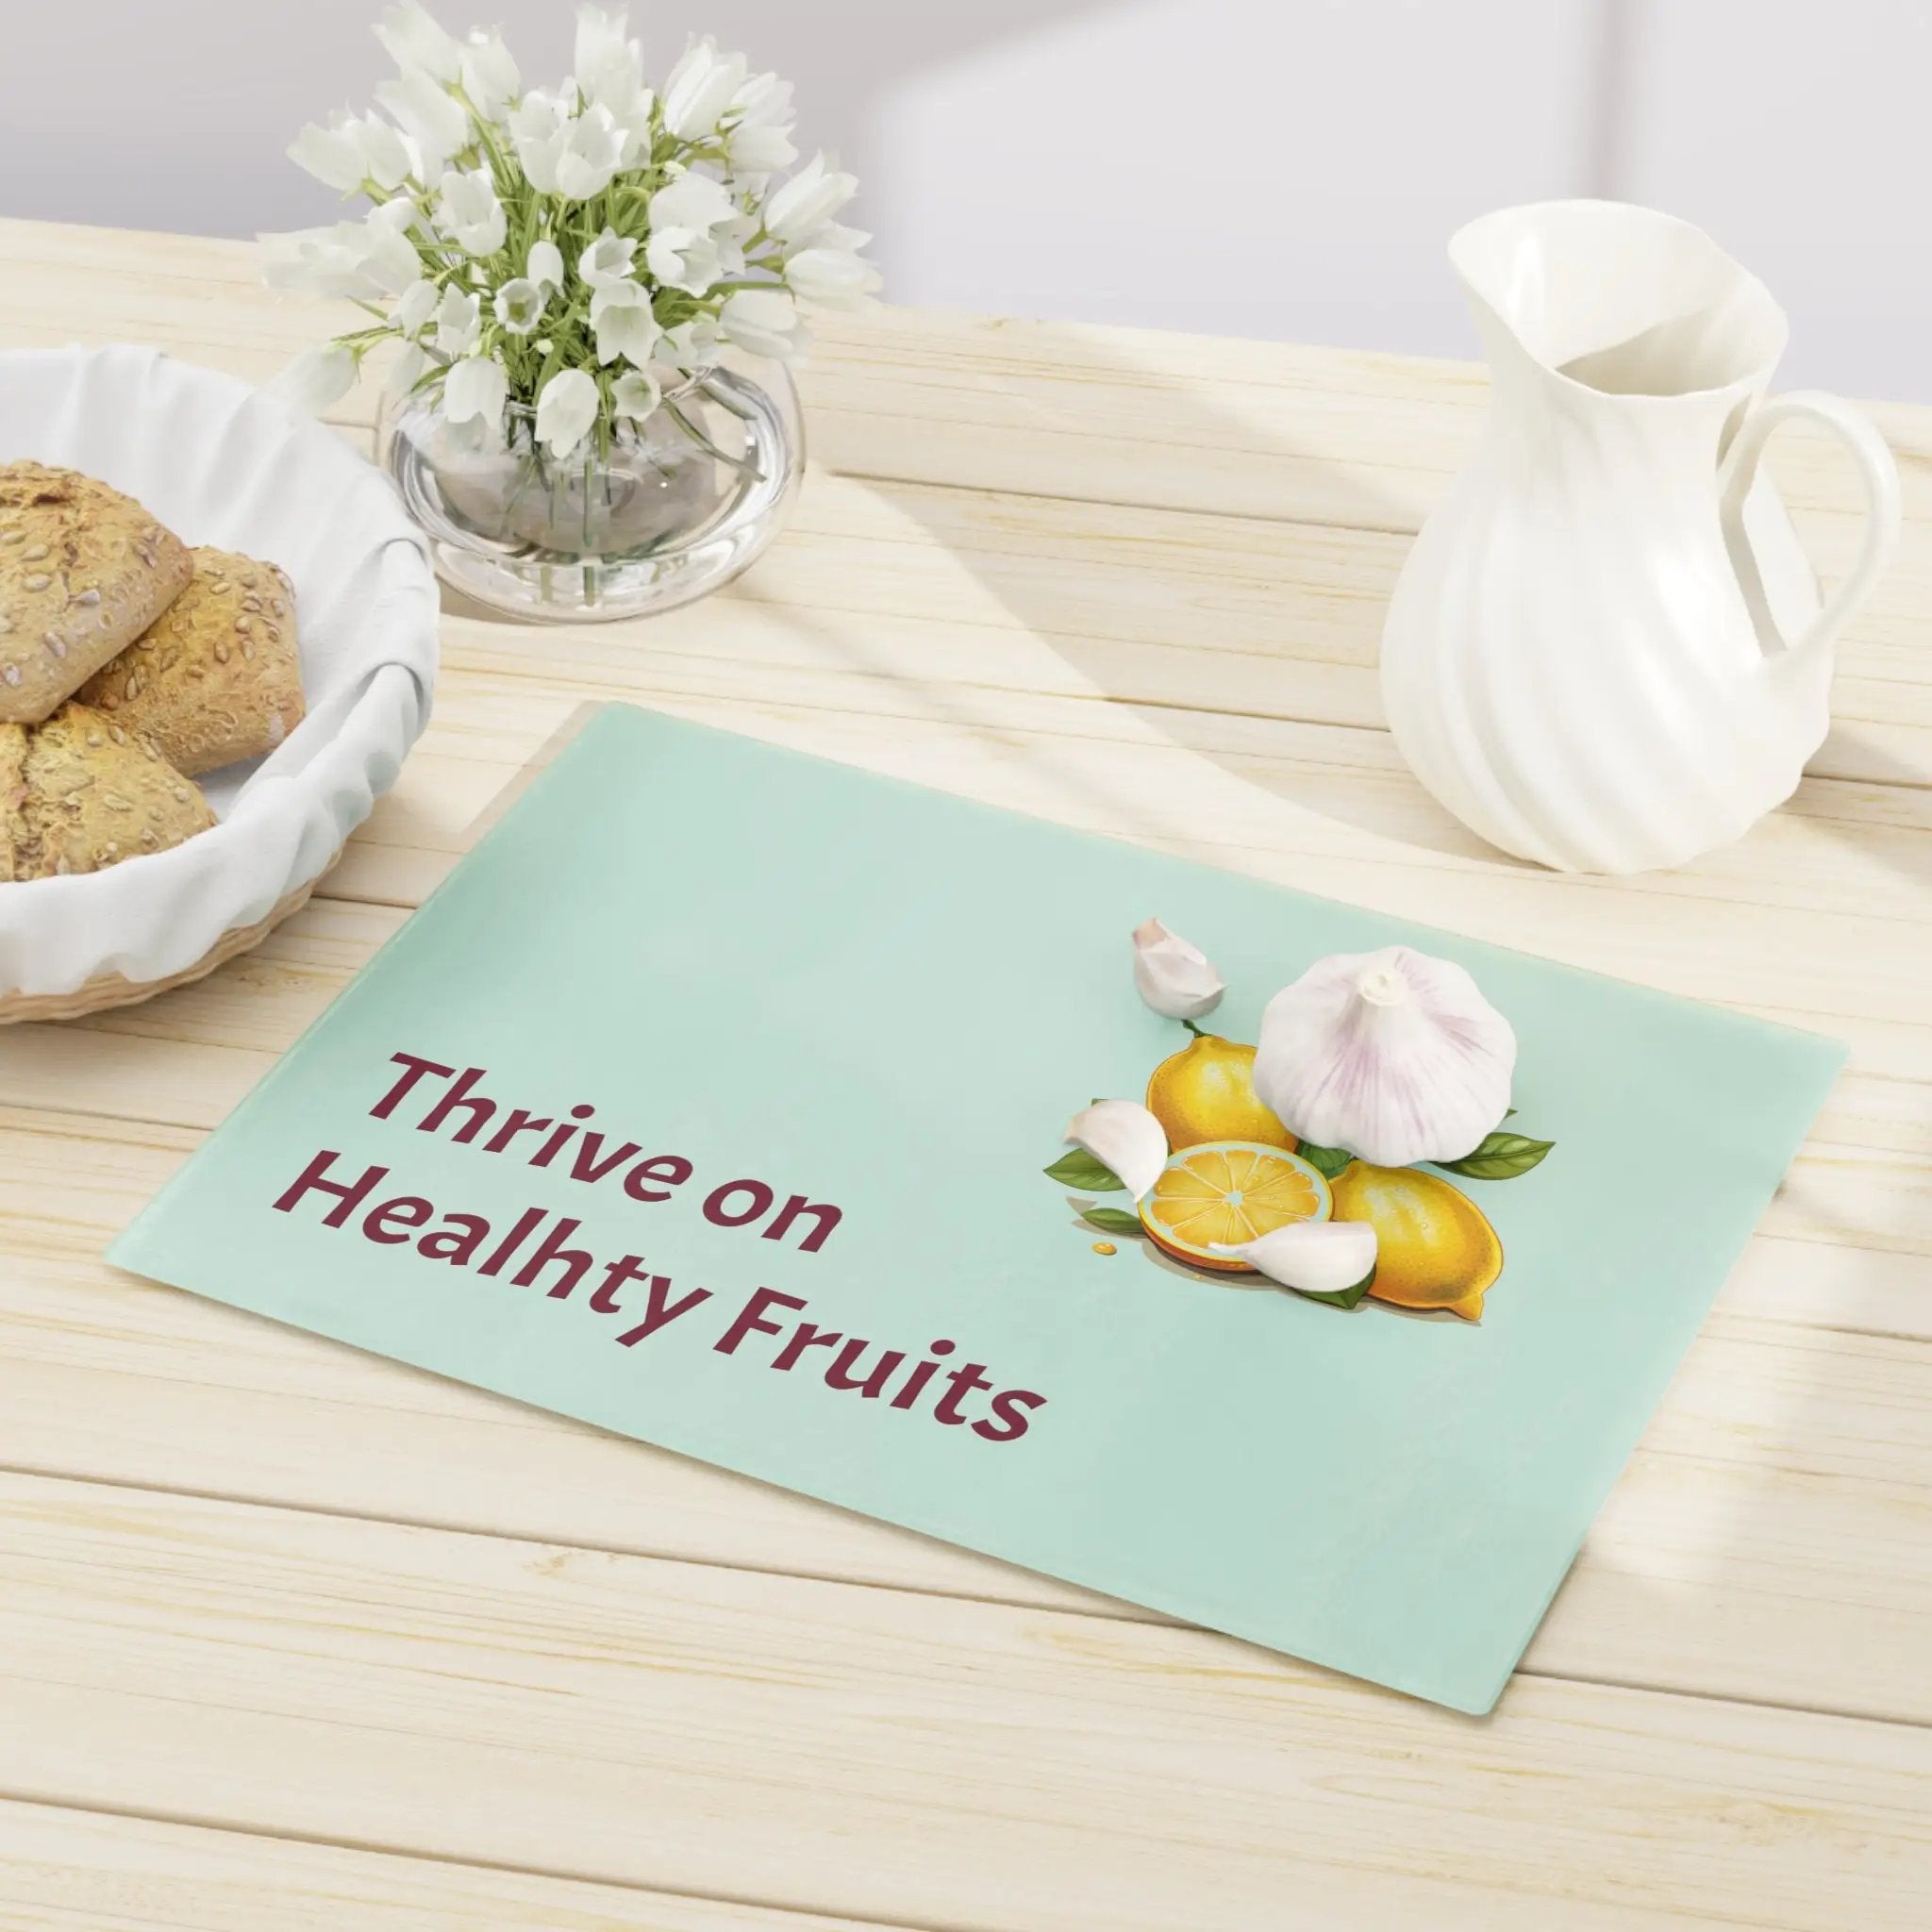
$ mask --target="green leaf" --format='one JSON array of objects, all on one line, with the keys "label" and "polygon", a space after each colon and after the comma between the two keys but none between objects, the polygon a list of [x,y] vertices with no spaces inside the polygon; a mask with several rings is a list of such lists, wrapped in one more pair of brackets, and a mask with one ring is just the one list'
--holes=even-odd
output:
[{"label": "green leaf", "polygon": [[1491,1132],[1472,1153],[1456,1161],[1435,1163],[1445,1171],[1476,1180],[1503,1180],[1522,1175],[1540,1164],[1556,1143],[1508,1132]]},{"label": "green leaf", "polygon": [[1354,1160],[1355,1155],[1343,1149],[1323,1147],[1301,1141],[1298,1148],[1300,1157],[1317,1169],[1325,1179],[1334,1179]]},{"label": "green leaf", "polygon": [[1106,1233],[1139,1238],[1144,1231],[1138,1216],[1119,1209],[1104,1208],[1090,1208],[1082,1211],[1081,1218],[1090,1224]]},{"label": "green leaf", "polygon": [[1297,1291],[1305,1299],[1351,1310],[1366,1296],[1375,1278],[1375,1268],[1372,1268],[1360,1281],[1342,1291],[1330,1292],[1313,1292]]},{"label": "green leaf", "polygon": [[1123,1191],[1124,1184],[1103,1163],[1084,1149],[1074,1148],[1042,1171],[1062,1186],[1088,1192],[1107,1192]]}]

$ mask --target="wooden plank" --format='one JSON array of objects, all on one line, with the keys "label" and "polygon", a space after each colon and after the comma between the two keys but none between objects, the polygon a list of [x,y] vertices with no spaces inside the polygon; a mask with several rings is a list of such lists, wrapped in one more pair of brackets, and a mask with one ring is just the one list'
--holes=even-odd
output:
[{"label": "wooden plank", "polygon": [[[1146,1620],[1146,1613],[1058,1583],[108,1270],[98,1256],[197,1138],[187,1129],[124,1127],[84,1116],[0,1116],[0,1466],[887,1587]],[[1606,1509],[1526,1659],[1531,1672],[1932,1721],[1932,1688],[1919,1667],[1932,1586],[1932,1255],[1887,1256],[1770,1235],[1757,1239]],[[1917,1341],[1797,1326],[1755,1312],[1782,1293],[1812,1319],[1849,1327],[1866,1295],[1879,1296]]]},{"label": "wooden plank", "polygon": [[[1471,448],[1488,394],[1482,371],[1466,362],[1073,324],[950,315],[886,307],[862,315],[823,317],[802,383],[820,456],[841,472],[951,485],[1410,532]],[[335,325],[328,308],[262,289],[254,248],[243,242],[9,221],[0,224],[0,341],[19,347],[73,340],[146,340],[258,380]],[[1773,466],[1794,505],[1849,514],[1861,501],[1849,465],[1824,434],[1797,426],[1781,435]],[[1866,404],[1902,458],[1908,513],[1932,517],[1932,407]],[[375,398],[365,390],[340,408],[343,420],[371,421]]]},{"label": "wooden plank", "polygon": [[[561,658],[582,670],[634,653],[666,672],[817,683],[827,706],[877,704],[880,684],[910,683],[910,696],[978,714],[1004,696],[1057,698],[1380,728],[1383,717],[1376,671],[1382,614],[1407,540],[1387,535],[858,480],[813,471],[791,525],[761,564],[724,595],[643,625],[547,628],[540,650],[524,631],[497,621],[464,623],[467,607],[455,598],[446,631],[451,665],[517,671]],[[1815,774],[1873,783],[1920,782],[1932,775],[1932,675],[1918,645],[1919,610],[1932,600],[1932,525],[1923,569],[1902,563],[1883,583],[1841,650],[1834,730],[1810,764]]]},{"label": "wooden plank", "polygon": [[[1365,866],[1402,857],[1441,873],[1523,874],[1448,817],[1413,781],[1385,733],[1163,706],[1103,704],[1080,694],[942,687],[827,665],[737,667],[725,661],[736,622],[717,622],[705,637],[712,651],[674,651],[636,638],[606,658],[576,661],[568,639],[543,660],[508,652],[463,619],[449,621],[437,715],[425,741],[325,891],[413,905],[439,880],[478,810],[578,704],[607,693],[853,762],[1100,829],[1129,829],[1240,867],[1243,845],[1300,853],[1314,847]],[[1565,891],[1679,895],[1786,905],[1796,910],[1912,913],[1914,900],[1899,889],[1926,866],[1932,796],[1918,787],[1814,778],[1744,840],[1676,871],[1632,880],[1565,881]],[[1101,809],[1108,801],[1142,797],[1151,788],[1176,814],[1164,824],[1143,808],[1125,824]],[[948,715],[927,715],[937,693]]]},{"label": "wooden plank", "polygon": [[495,1865],[467,1865],[0,1799],[0,1932],[338,1932],[346,1925],[356,1932],[862,1932],[857,1922],[731,1901],[696,1899],[523,1874]]},{"label": "wooden plank", "polygon": [[[927,461],[912,476],[947,488],[881,487],[879,511],[862,515],[866,491],[816,481],[797,534],[749,579],[748,597],[936,627],[937,641],[986,653],[976,607],[997,604],[1005,625],[1052,638],[1068,658],[1062,675],[1099,673],[1098,690],[1139,702],[1214,704],[1338,724],[1379,724],[1374,667],[1382,604],[1426,496],[1395,520],[1351,510],[1345,493],[1290,504],[1229,502],[1189,489],[1146,507],[1000,499],[957,484],[1039,493],[1052,482],[1050,449],[1038,449],[1037,411],[1025,410],[999,445],[1009,454],[999,474],[981,477]],[[137,335],[259,381],[328,325],[329,308],[260,290],[240,244],[133,236],[0,223],[0,260],[18,257],[19,274],[0,286],[0,342],[67,340],[81,316],[101,341]],[[1812,765],[1818,773],[1876,782],[1924,781],[1932,773],[1924,656],[1911,648],[1911,617],[1932,585],[1932,483],[1898,563],[1846,641],[1834,734]],[[945,318],[891,316],[854,323],[854,341],[826,349],[885,384],[903,361],[951,369],[959,325]],[[1368,358],[1393,364],[1342,419],[1352,435],[1393,438],[1392,447],[1426,449],[1429,438],[1411,417],[1443,379],[1405,358]],[[1824,483],[1808,491],[1799,476],[1795,495],[1813,508],[1806,535],[1827,573],[1844,570],[1858,544],[1859,520]],[[1294,358],[1293,396],[1321,398],[1324,378],[1347,390],[1362,358],[1274,344],[1217,344],[1226,361]],[[899,472],[841,435],[840,406],[812,397],[814,443],[835,467],[889,479]],[[1108,456],[1104,496],[1133,494],[1139,476],[1170,475],[1157,424],[1135,453]],[[855,420],[903,425],[912,409],[917,449],[944,450],[945,425],[920,421],[913,400],[896,397]],[[1197,371],[1204,344],[1150,334],[1136,352]],[[1932,410],[1905,411],[1896,436],[1932,451]],[[1048,351],[1036,345],[1003,379],[1034,381]],[[1145,371],[1110,408],[1114,420],[1142,405]],[[1269,522],[1287,514],[1309,525],[1371,525],[1334,533]],[[1080,393],[1099,380],[1072,348]],[[365,425],[375,404],[362,396],[350,416]],[[1434,492],[1444,477],[1404,469]],[[935,361],[922,332],[946,347]],[[1005,341],[1010,328],[974,325]]]},{"label": "wooden plank", "polygon": [[0,1728],[0,1787],[26,1798],[542,1869],[677,1891],[783,1900],[809,1909],[1006,1932],[1211,1932],[1281,1922],[1489,1932],[1728,1926],[1918,1931],[1932,1870],[1932,1733],[1910,1727],[1593,1686],[1519,1679],[1493,1719],[1473,1722],[1187,1630],[12,1476],[0,1481],[0,1656],[8,1722]]},{"label": "wooden plank", "polygon": [[[1803,810],[1775,814],[1738,846],[1687,870],[1633,880],[1556,877],[1482,853],[1357,733],[1295,731],[1295,756],[1276,760],[1180,743],[1197,719],[1062,704],[1108,736],[1030,733],[1018,743],[1004,698],[988,724],[969,713],[938,723],[917,716],[918,694],[888,679],[873,716],[791,702],[782,678],[764,678],[777,699],[737,696],[742,682],[694,655],[660,676],[648,648],[564,639],[529,677],[453,667],[433,737],[326,891],[393,904],[412,903],[441,876],[492,785],[485,765],[498,762],[501,780],[584,699],[608,690],[648,696],[666,708],[1091,830],[1114,832],[1282,882],[1508,944],[1533,935],[1537,952],[1688,995],[1735,1004],[1851,1040],[1858,1070],[1892,1079],[1932,1080],[1932,1035],[1923,1024],[1922,962],[1930,934],[1909,885],[1927,862],[1926,799],[1901,788],[1813,788]],[[67,1036],[14,1031],[0,1049],[0,1095],[41,1105],[47,1091],[4,1084],[43,1063],[64,1079]],[[166,1034],[211,991],[100,1016],[80,1029]],[[91,1086],[88,1096],[50,1102],[155,1116]],[[432,761],[445,745],[481,754],[458,767]],[[675,678],[704,694],[667,698],[651,687]],[[1255,721],[1208,721],[1242,734],[1261,734]],[[245,983],[260,957],[233,970]]]}]

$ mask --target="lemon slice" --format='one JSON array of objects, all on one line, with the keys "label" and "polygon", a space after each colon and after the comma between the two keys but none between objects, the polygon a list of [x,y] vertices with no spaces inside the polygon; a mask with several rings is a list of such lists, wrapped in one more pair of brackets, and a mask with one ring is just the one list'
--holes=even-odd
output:
[{"label": "lemon slice", "polygon": [[1227,1141],[1191,1146],[1173,1156],[1141,1206],[1141,1218],[1149,1236],[1163,1251],[1191,1266],[1217,1272],[1254,1272],[1246,1260],[1215,1252],[1215,1243],[1244,1243],[1294,1223],[1328,1220],[1333,1208],[1325,1178],[1307,1161],[1282,1149],[1255,1142]]}]

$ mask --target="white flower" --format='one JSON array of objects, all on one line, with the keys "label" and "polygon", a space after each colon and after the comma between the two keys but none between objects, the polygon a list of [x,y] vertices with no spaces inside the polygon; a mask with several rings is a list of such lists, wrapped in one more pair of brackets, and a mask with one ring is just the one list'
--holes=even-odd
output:
[{"label": "white flower", "polygon": [[1168,1162],[1170,1152],[1166,1134],[1158,1118],[1147,1108],[1131,1101],[1102,1099],[1069,1121],[1063,1139],[1095,1158],[1122,1182],[1136,1204],[1152,1189]]},{"label": "white flower", "polygon": [[466,110],[427,70],[413,68],[376,88],[376,99],[417,143],[425,169],[439,167],[469,142],[469,118]]},{"label": "white flower", "polygon": [[[378,295],[400,293],[416,277],[420,265],[414,247],[385,207],[374,211],[364,223],[343,222],[325,226],[260,238],[268,253],[263,275],[272,285],[297,288],[321,295],[367,300]],[[412,211],[407,203],[401,206],[405,222]]]},{"label": "white flower", "polygon": [[359,147],[346,138],[340,120],[334,120],[327,128],[314,123],[306,124],[286,151],[290,158],[326,186],[344,192],[358,188],[367,174]]},{"label": "white flower", "polygon": [[370,179],[385,191],[394,190],[411,171],[411,158],[400,135],[386,123],[374,116],[360,118],[339,111],[326,126],[308,123],[287,151],[291,158],[329,187],[351,192]]},{"label": "white flower", "polygon": [[577,266],[578,278],[593,289],[626,278],[631,273],[637,243],[633,238],[618,236],[612,228],[606,227],[593,243],[579,256]]},{"label": "white flower", "polygon": [[436,311],[440,292],[437,284],[425,277],[419,277],[406,289],[391,314],[391,320],[408,337],[413,337],[425,325]]},{"label": "white flower", "polygon": [[713,366],[718,359],[720,334],[716,319],[701,313],[665,331],[661,342],[659,358],[685,372],[700,372]]},{"label": "white flower", "polygon": [[368,175],[385,191],[393,191],[416,171],[417,159],[405,137],[384,121],[372,114],[358,120],[349,116],[350,138],[359,146]]},{"label": "white flower", "polygon": [[565,272],[564,259],[556,243],[548,240],[540,240],[531,245],[526,264],[526,275],[536,286],[557,291],[562,288]]},{"label": "white flower", "polygon": [[802,345],[795,305],[791,294],[779,287],[741,290],[730,295],[720,313],[720,325],[725,338],[752,354],[783,358],[796,352]]},{"label": "white flower", "polygon": [[1201,950],[1169,930],[1157,919],[1150,919],[1133,931],[1133,974],[1142,1000],[1157,1012],[1173,1019],[1191,1020],[1205,1015],[1220,1003],[1225,985]]},{"label": "white flower", "polygon": [[591,375],[580,369],[561,370],[548,380],[538,398],[536,435],[557,460],[565,459],[579,446],[596,420],[599,404],[597,382]]},{"label": "white flower", "polygon": [[625,41],[626,14],[624,8],[609,14],[597,6],[579,6],[573,69],[580,98],[587,106],[599,106],[608,110],[625,137],[625,163],[633,159],[649,128],[650,92],[643,84],[641,49],[637,41]]},{"label": "white flower", "polygon": [[736,219],[740,211],[730,192],[719,180],[689,170],[653,194],[648,205],[648,220],[653,230],[667,226],[705,231]]},{"label": "white flower", "polygon": [[784,272],[787,284],[801,300],[823,308],[849,309],[864,307],[882,284],[878,272],[853,253],[841,248],[812,246],[801,250],[787,259]]},{"label": "white flower", "polygon": [[702,295],[725,275],[724,256],[718,242],[708,234],[679,228],[667,228],[654,232],[647,246],[646,260],[651,275],[663,286]]},{"label": "white flower", "polygon": [[605,282],[593,294],[590,311],[600,363],[606,364],[622,358],[641,366],[647,361],[661,332],[651,309],[649,292],[633,280]]},{"label": "white flower", "polygon": [[667,131],[682,140],[699,140],[712,133],[746,78],[746,62],[742,55],[721,56],[712,37],[691,41],[666,81],[662,96],[662,119]]},{"label": "white flower", "polygon": [[606,107],[592,106],[565,126],[554,142],[556,191],[569,201],[587,200],[603,192],[624,162],[627,137]]},{"label": "white flower", "polygon": [[726,143],[732,173],[741,175],[764,176],[789,166],[797,158],[797,152],[789,137],[792,122],[791,85],[770,72],[751,76],[741,86],[726,116]]},{"label": "white flower", "polygon": [[465,355],[474,343],[479,331],[480,298],[475,292],[464,293],[453,285],[444,290],[437,313],[434,344],[439,352],[451,357]]},{"label": "white flower", "polygon": [[465,92],[483,117],[494,119],[518,92],[521,77],[517,65],[500,33],[474,29],[460,48],[460,77]]},{"label": "white flower", "polygon": [[414,0],[404,0],[391,8],[373,32],[404,74],[423,70],[439,82],[456,81],[459,72],[459,51],[456,41]]},{"label": "white flower", "polygon": [[794,248],[808,245],[858,190],[856,176],[837,171],[823,151],[772,193],[764,208],[764,225],[773,236]]},{"label": "white flower", "polygon": [[662,391],[658,379],[648,371],[634,368],[618,376],[612,390],[612,408],[616,415],[641,421],[646,419],[656,411],[661,402]]},{"label": "white flower", "polygon": [[481,168],[467,173],[444,172],[435,215],[440,228],[472,256],[491,256],[503,247],[507,234],[507,214],[495,192],[489,169]]},{"label": "white flower", "polygon": [[425,351],[414,341],[407,341],[391,363],[386,378],[386,388],[391,395],[402,396],[408,394],[429,365],[429,358]]},{"label": "white flower", "polygon": [[561,95],[534,89],[525,93],[506,120],[521,164],[529,182],[541,194],[557,192],[557,160],[567,133],[571,108]]},{"label": "white flower", "polygon": [[626,43],[627,8],[609,12],[597,5],[584,4],[577,8],[574,49],[574,74],[580,94],[587,100],[597,98],[593,89],[604,72],[619,60],[627,61],[639,52],[636,41]]},{"label": "white flower", "polygon": [[544,286],[525,278],[514,278],[502,286],[495,296],[492,308],[497,320],[510,334],[526,335],[534,329],[547,304],[547,291]]},{"label": "white flower", "polygon": [[701,294],[742,267],[742,254],[734,238],[717,232],[741,221],[730,192],[711,177],[688,172],[654,194],[647,208],[651,234],[645,256],[650,272],[661,285]]},{"label": "white flower", "polygon": [[320,294],[355,296],[368,293],[366,279],[360,275],[360,253],[345,255],[334,237],[352,224],[341,224],[328,227],[258,235],[262,253],[262,275],[271,287],[300,289]]},{"label": "white flower", "polygon": [[305,352],[280,373],[270,385],[270,391],[293,407],[313,413],[327,408],[346,394],[356,382],[357,365],[351,349],[333,343]]},{"label": "white flower", "polygon": [[491,356],[468,356],[452,363],[447,373],[442,392],[442,413],[453,424],[480,419],[487,427],[500,421],[508,392],[508,375],[503,364]]}]

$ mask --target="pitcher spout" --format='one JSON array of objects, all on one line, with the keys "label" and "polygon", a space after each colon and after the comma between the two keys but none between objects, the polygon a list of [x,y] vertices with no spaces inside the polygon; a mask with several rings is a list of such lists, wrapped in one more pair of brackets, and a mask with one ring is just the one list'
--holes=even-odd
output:
[{"label": "pitcher spout", "polygon": [[1734,396],[1761,393],[1786,343],[1788,320],[1765,286],[1692,225],[1648,209],[1612,201],[1556,201],[1498,211],[1466,225],[1450,240],[1449,258],[1470,302],[1499,379],[1538,374],[1590,393],[1616,397],[1709,398],[1725,409]]}]

